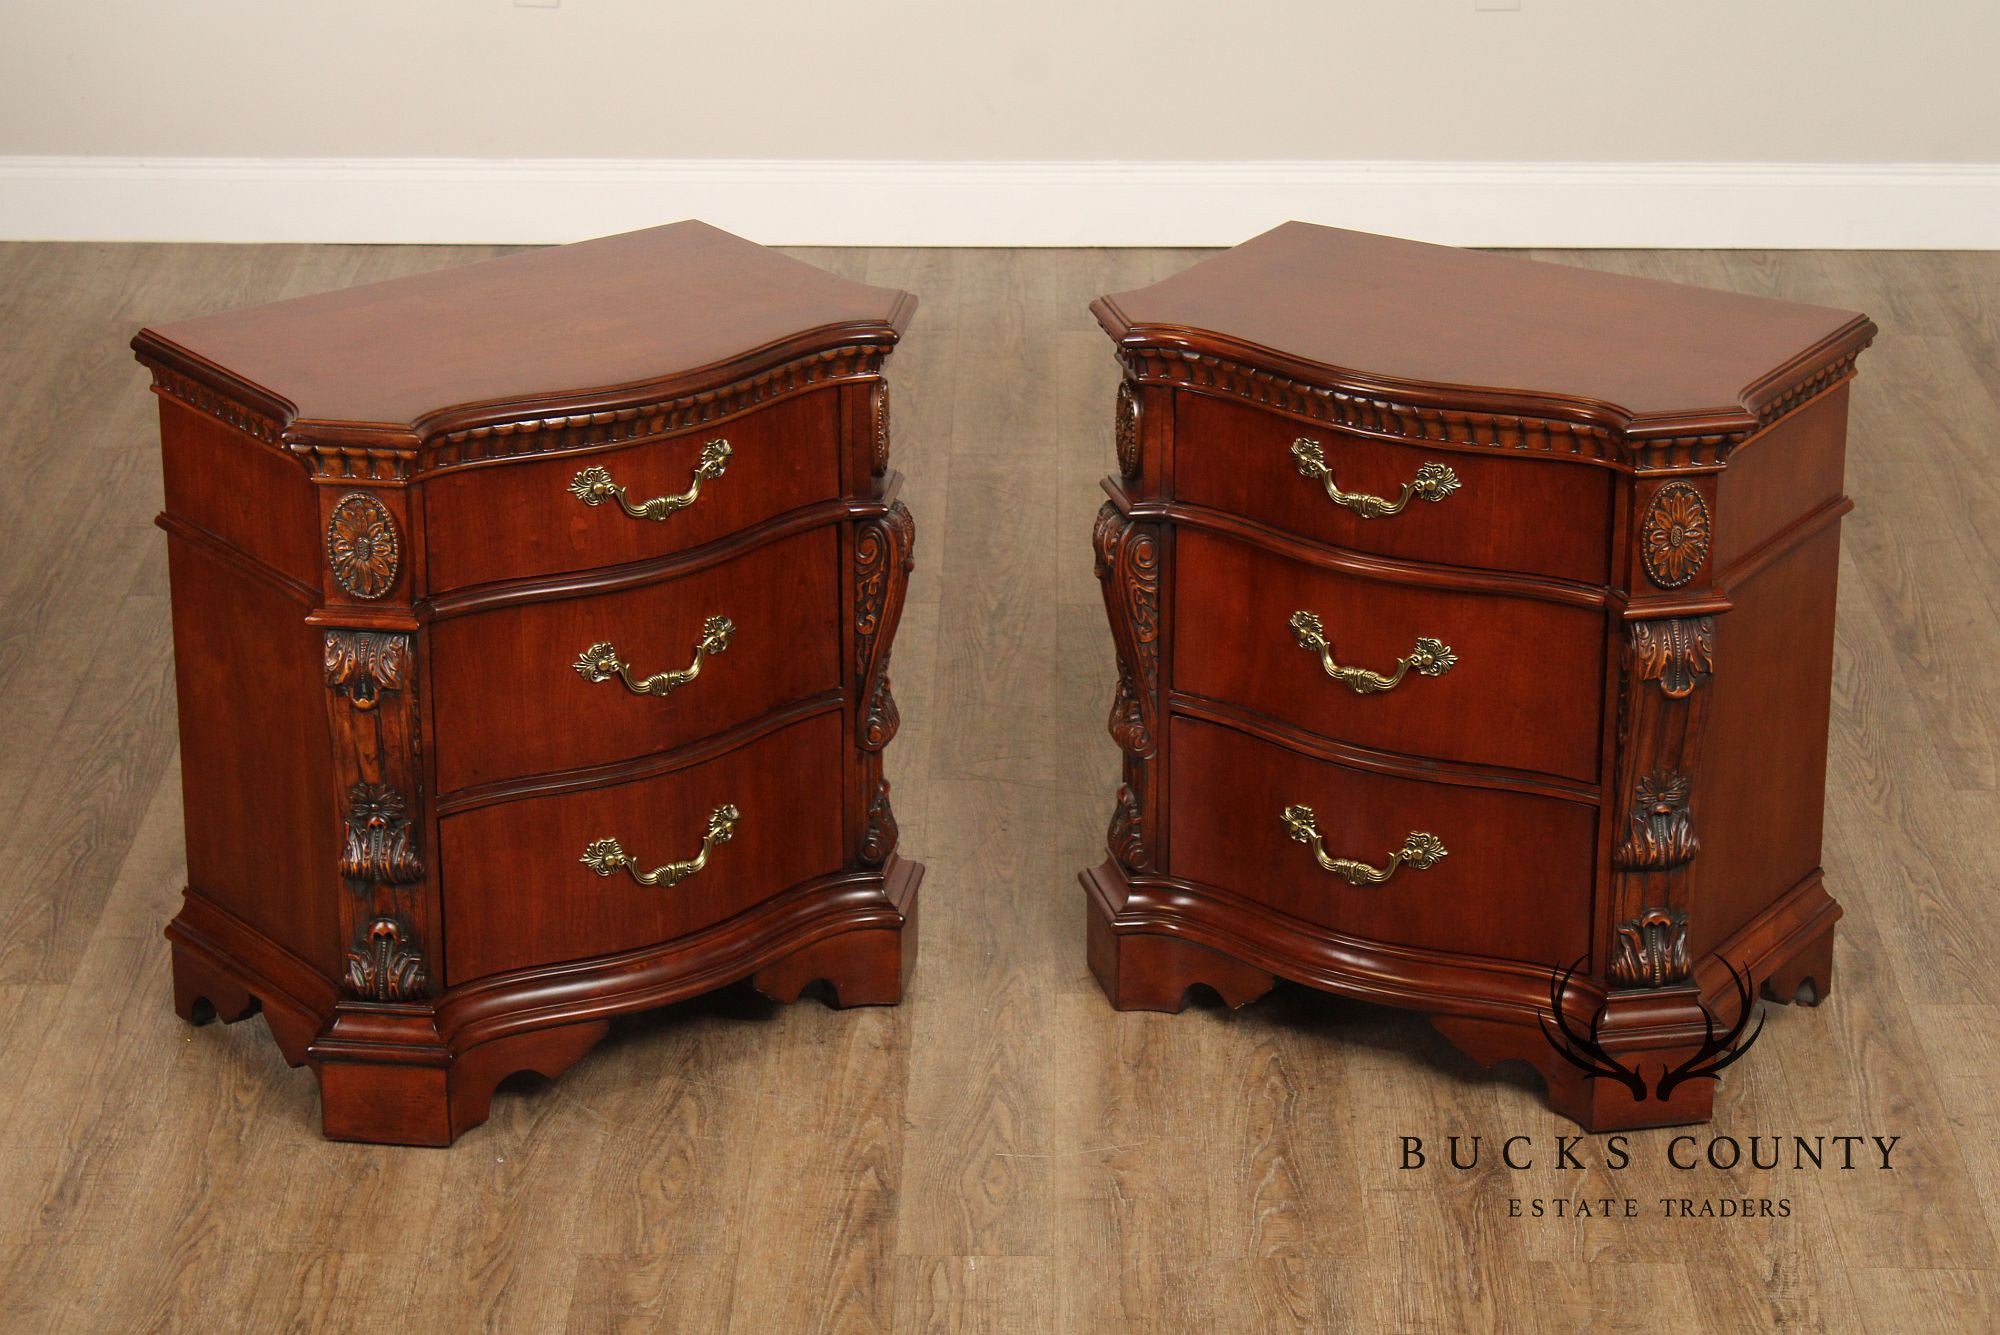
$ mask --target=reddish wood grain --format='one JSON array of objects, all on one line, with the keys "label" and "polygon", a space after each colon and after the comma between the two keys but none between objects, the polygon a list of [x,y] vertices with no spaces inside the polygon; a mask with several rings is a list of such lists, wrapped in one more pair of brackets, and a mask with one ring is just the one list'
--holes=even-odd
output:
[{"label": "reddish wood grain", "polygon": [[[663,440],[610,449],[442,472],[424,486],[431,589],[440,592],[505,579],[609,567],[689,550],[811,503],[840,495],[838,457],[832,447],[812,448],[805,441],[838,441],[838,392],[827,390],[799,396],[765,409]],[[732,451],[723,475],[704,481],[696,502],[660,521],[630,518],[614,500],[588,507],[568,490],[579,471],[598,465],[625,488],[632,503],[688,491],[704,445],[714,439],[728,440]]]},{"label": "reddish wood grain", "polygon": [[[1595,780],[1600,746],[1589,713],[1602,691],[1601,613],[1532,600],[1412,587],[1303,566],[1252,546],[1183,526],[1177,535],[1175,682],[1177,689],[1257,710],[1322,735],[1388,751]],[[1318,614],[1338,664],[1389,674],[1422,635],[1446,642],[1458,662],[1434,678],[1411,671],[1388,693],[1360,694],[1326,675],[1320,653],[1300,647],[1288,623],[1300,609]],[[1505,712],[1491,708],[1496,698],[1517,702]]]},{"label": "reddish wood grain", "polygon": [[[1176,395],[1174,494],[1178,499],[1240,515],[1327,545],[1428,563],[1542,574],[1595,584],[1605,579],[1612,480],[1605,471],[1578,464],[1541,466],[1522,460],[1378,441],[1200,394]],[[1317,441],[1341,491],[1394,499],[1427,461],[1446,464],[1457,474],[1462,487],[1439,502],[1412,499],[1400,514],[1366,519],[1330,500],[1321,481],[1300,475],[1290,447],[1301,437]]]},{"label": "reddish wood grain", "polygon": [[[436,622],[430,635],[437,720],[437,782],[442,793],[502,779],[611,763],[667,750],[737,727],[785,704],[841,687],[837,542],[834,528],[822,527],[757,549],[736,560],[634,589],[577,599],[518,604]],[[573,668],[584,648],[609,641],[639,676],[687,668],[707,617],[728,616],[735,629],[726,650],[705,657],[699,677],[665,696],[634,694],[619,677],[592,683]]]}]

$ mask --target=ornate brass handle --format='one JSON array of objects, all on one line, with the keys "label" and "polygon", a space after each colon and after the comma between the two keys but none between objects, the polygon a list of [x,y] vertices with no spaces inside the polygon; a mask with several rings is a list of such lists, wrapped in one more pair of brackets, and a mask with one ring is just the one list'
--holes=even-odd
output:
[{"label": "ornate brass handle", "polygon": [[1385,693],[1397,686],[1412,669],[1424,676],[1438,677],[1451,670],[1458,660],[1449,646],[1432,637],[1419,637],[1411,653],[1399,659],[1393,671],[1386,675],[1362,668],[1341,665],[1336,662],[1321,619],[1316,613],[1302,609],[1294,613],[1288,623],[1300,647],[1318,653],[1326,675],[1346,685],[1357,694]]},{"label": "ornate brass handle", "polygon": [[1422,464],[1413,479],[1403,485],[1400,495],[1394,501],[1368,494],[1343,492],[1337,486],[1320,444],[1312,439],[1301,437],[1292,442],[1291,451],[1301,477],[1321,479],[1328,496],[1334,503],[1350,509],[1364,519],[1391,516],[1401,512],[1411,500],[1441,501],[1460,488],[1462,484],[1453,470],[1445,464],[1433,461]]},{"label": "ornate brass handle", "polygon": [[1357,860],[1331,857],[1324,850],[1313,809],[1302,804],[1285,807],[1281,817],[1288,833],[1294,841],[1310,846],[1320,867],[1345,879],[1350,885],[1379,884],[1387,881],[1404,864],[1418,870],[1426,870],[1448,854],[1437,836],[1423,832],[1411,832],[1383,866],[1379,868]]},{"label": "ornate brass handle", "polygon": [[588,844],[580,862],[601,877],[609,877],[618,869],[624,869],[640,884],[648,886],[673,886],[705,869],[711,849],[732,839],[740,814],[734,805],[726,804],[712,812],[699,853],[690,860],[670,863],[646,872],[638,870],[615,837],[598,839]]},{"label": "ornate brass handle", "polygon": [[675,512],[690,506],[697,500],[704,481],[723,476],[733,451],[726,439],[715,439],[703,446],[689,489],[680,494],[656,497],[635,505],[628,498],[624,486],[614,483],[605,467],[593,465],[576,474],[568,490],[588,507],[595,507],[613,498],[629,517],[660,522]]},{"label": "ornate brass handle", "polygon": [[726,651],[731,642],[735,628],[729,617],[717,615],[706,619],[690,665],[684,669],[666,671],[643,677],[635,676],[630,664],[621,659],[611,642],[599,642],[587,647],[572,666],[587,681],[599,684],[617,674],[632,693],[664,697],[699,677],[706,656]]}]

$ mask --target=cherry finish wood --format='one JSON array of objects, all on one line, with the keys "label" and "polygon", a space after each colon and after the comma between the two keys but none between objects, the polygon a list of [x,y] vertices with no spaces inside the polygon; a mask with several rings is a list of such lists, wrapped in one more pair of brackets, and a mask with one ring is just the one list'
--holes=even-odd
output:
[{"label": "cherry finish wood", "polygon": [[[1182,501],[1246,518],[1321,544],[1420,563],[1537,574],[1595,585],[1604,582],[1610,542],[1607,523],[1575,523],[1579,515],[1609,517],[1614,481],[1604,470],[1539,468],[1513,459],[1430,445],[1397,443],[1261,412],[1249,406],[1203,395],[1186,395],[1175,403],[1175,437],[1204,445],[1175,453],[1175,496]],[[1461,487],[1438,502],[1413,500],[1394,517],[1365,518],[1330,501],[1320,480],[1301,475],[1290,447],[1301,438],[1318,443],[1341,491],[1394,499],[1425,463],[1441,463],[1453,470]]]},{"label": "cherry finish wood", "polygon": [[[527,967],[612,954],[689,934],[745,910],[790,886],[838,871],[843,861],[840,812],[822,796],[839,788],[840,719],[831,708],[741,746],[670,773],[623,783],[493,804],[448,816],[440,824],[440,849],[450,875],[443,901],[451,930],[446,942],[445,975],[451,984]],[[675,886],[645,886],[621,871],[601,878],[578,861],[586,844],[614,836],[642,871],[695,856],[711,812],[727,803],[742,813],[731,840],[711,850],[711,867]],[[544,889],[532,898],[515,891],[524,882]]]},{"label": "cherry finish wood", "polygon": [[[176,1010],[193,1023],[265,1013],[285,1058],[318,1074],[325,1134],[336,1139],[443,1145],[486,1118],[494,1087],[516,1070],[556,1077],[605,1035],[609,1018],[746,978],[787,1000],[824,977],[842,1006],[897,1002],[914,958],[919,865],[901,860],[881,755],[899,725],[886,668],[911,569],[915,529],[890,466],[886,360],[915,299],[839,279],[694,222],[143,331],[133,342],[160,399],[190,882],[172,925]],[[641,695],[575,671],[585,648],[608,641],[639,676],[688,668],[709,616],[731,618],[731,641],[668,695]],[[615,837],[640,871],[693,858],[723,804],[738,808],[733,834],[678,884],[641,885],[619,866],[602,878],[580,860],[592,841]],[[728,440],[728,464],[659,521],[574,495],[577,473],[601,466],[635,504],[688,491],[705,445]]]},{"label": "cherry finish wood", "polygon": [[[443,469],[425,486],[431,584],[439,592],[492,582],[612,567],[688,551],[817,502],[832,501],[842,493],[838,457],[834,449],[807,444],[839,439],[838,389],[824,389],[799,395],[760,411],[658,441],[543,459],[522,459],[502,468],[484,464]],[[726,440],[732,450],[723,475],[703,482],[700,501],[660,522],[631,520],[614,501],[589,508],[568,490],[577,473],[592,466],[603,468],[634,502],[687,492],[705,446],[713,440]]]},{"label": "cherry finish wood", "polygon": [[[1242,896],[1307,924],[1390,944],[1470,953],[1559,967],[1588,952],[1590,865],[1594,851],[1595,810],[1580,803],[1490,788],[1398,778],[1316,759],[1218,724],[1177,717],[1173,720],[1173,821],[1169,860],[1177,875],[1202,884],[1237,887]],[[1436,834],[1448,852],[1428,869],[1401,868],[1385,885],[1353,885],[1320,869],[1308,848],[1290,838],[1279,814],[1296,803],[1313,808],[1327,854],[1381,866],[1412,830]],[[1482,923],[1476,938],[1467,923]]]},{"label": "cherry finish wood", "polygon": [[[837,529],[821,526],[754,548],[739,558],[585,598],[512,602],[433,622],[438,786],[444,795],[515,776],[557,772],[624,761],[675,748],[750,722],[788,704],[841,688],[841,604]],[[699,676],[665,696],[636,694],[618,677],[593,683],[574,669],[585,648],[608,641],[639,677],[689,667],[707,618],[726,615],[735,629],[725,650],[705,656]]]},{"label": "cherry finish wood", "polygon": [[1493,412],[1511,404],[1527,416],[1608,425],[1635,439],[1705,427],[1747,429],[1827,364],[1866,345],[1875,330],[1856,313],[1290,222],[1157,284],[1100,298],[1098,316],[1123,349],[1194,349],[1228,357],[1225,345],[1268,373],[1302,378],[1332,393],[1377,388],[1388,402]]},{"label": "cherry finish wood", "polygon": [[[1848,380],[1875,327],[1854,314],[1290,224],[1173,278],[1093,304],[1125,370],[1113,421],[1119,466],[1092,540],[1120,669],[1109,729],[1125,755],[1102,866],[1085,873],[1091,968],[1118,1007],[1174,1010],[1197,982],[1242,1005],[1276,977],[1429,1012],[1440,1031],[1480,1061],[1524,1058],[1544,1075],[1552,1107],[1595,1131],[1706,1119],[1715,1080],[1658,1083],[1662,1071],[1699,1055],[1709,1016],[1734,1016],[1734,970],[1775,993],[1824,992],[1838,912],[1819,874]],[[1296,642],[1287,622],[1299,610],[1318,612],[1337,664],[1388,673],[1422,634],[1450,644],[1458,661],[1441,677],[1409,673],[1389,690],[1355,695]],[[1368,885],[1321,867],[1280,816],[1293,803],[1312,808],[1325,854],[1383,868],[1413,830],[1438,836],[1445,856]],[[1449,466],[1460,487],[1392,513],[1340,507],[1292,452],[1300,438],[1316,442],[1341,491],[1394,499],[1423,463]],[[1552,1008],[1646,1081],[1643,1098],[1615,1080],[1588,1080],[1543,1034]]]},{"label": "cherry finish wood", "polygon": [[[1176,689],[1271,716],[1326,738],[1435,759],[1542,772],[1592,784],[1601,760],[1596,730],[1574,727],[1576,703],[1601,697],[1601,610],[1532,599],[1414,586],[1290,561],[1255,544],[1224,538],[1191,524],[1176,530]],[[1288,623],[1298,610],[1319,616],[1337,664],[1390,673],[1423,635],[1444,641],[1458,659],[1444,674],[1431,678],[1412,671],[1390,693],[1360,694],[1327,675],[1320,652],[1301,647]],[[1508,716],[1473,732],[1463,722],[1499,696],[1521,702]]]},{"label": "cherry finish wood", "polygon": [[554,413],[592,412],[583,402],[620,387],[646,386],[654,398],[708,390],[815,353],[861,345],[888,348],[905,328],[916,304],[911,294],[855,283],[694,220],[564,246],[211,315],[141,331],[140,351],[202,366],[206,379],[245,408],[331,428],[395,428],[429,438],[476,423],[518,432],[522,408],[534,403]]}]

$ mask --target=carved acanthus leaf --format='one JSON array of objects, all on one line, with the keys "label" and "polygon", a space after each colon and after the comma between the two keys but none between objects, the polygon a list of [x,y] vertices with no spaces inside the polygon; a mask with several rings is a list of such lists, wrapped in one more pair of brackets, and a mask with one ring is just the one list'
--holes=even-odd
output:
[{"label": "carved acanthus leaf", "polygon": [[409,884],[422,880],[423,872],[405,797],[391,786],[363,782],[349,788],[345,840],[339,862],[340,874],[344,879],[365,884]]},{"label": "carved acanthus leaf", "polygon": [[1658,907],[1645,910],[1639,917],[1618,924],[1614,933],[1614,951],[1609,971],[1610,980],[1617,988],[1661,987],[1687,980],[1691,972],[1687,942],[1688,919],[1684,913]]},{"label": "carved acanthus leaf", "polygon": [[1687,697],[1713,670],[1714,619],[1710,616],[1632,622],[1628,631],[1634,672],[1639,680],[1658,681],[1666,696],[1677,699]]},{"label": "carved acanthus leaf", "polygon": [[343,630],[329,630],[324,636],[324,670],[327,687],[344,695],[354,708],[365,711],[375,708],[381,695],[403,689],[411,655],[411,637],[405,633]]},{"label": "carved acanthus leaf", "polygon": [[1622,869],[1658,871],[1679,867],[1691,861],[1700,850],[1690,811],[1691,777],[1678,770],[1660,770],[1638,778],[1624,836],[1614,854],[1615,865]]},{"label": "carved acanthus leaf", "polygon": [[429,987],[429,968],[409,926],[398,918],[384,915],[368,920],[347,952],[347,985],[350,992],[360,999],[381,1002],[398,1002],[422,999]]}]

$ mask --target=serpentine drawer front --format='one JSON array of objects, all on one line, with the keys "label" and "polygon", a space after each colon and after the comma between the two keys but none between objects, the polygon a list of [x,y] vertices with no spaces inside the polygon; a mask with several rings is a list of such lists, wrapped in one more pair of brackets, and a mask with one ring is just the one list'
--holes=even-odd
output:
[{"label": "serpentine drawer front", "polygon": [[1602,682],[1601,608],[1421,584],[1397,583],[1340,568],[1287,559],[1261,547],[1188,525],[1176,533],[1175,682],[1179,690],[1251,710],[1316,734],[1384,751],[1558,775],[1590,784],[1596,777],[1601,751],[1593,718]]},{"label": "serpentine drawer front", "polygon": [[1609,543],[1605,523],[1613,491],[1611,475],[1600,469],[1536,467],[1504,454],[1480,453],[1377,438],[1192,392],[1174,397],[1177,496],[1192,505],[1205,506],[1321,544],[1422,563],[1523,572],[1592,583],[1604,581]]},{"label": "serpentine drawer front", "polygon": [[504,780],[630,760],[746,724],[783,705],[839,689],[841,682],[837,532],[824,525],[699,570],[631,588],[558,600],[519,602],[435,622],[433,630],[438,785],[444,793]]},{"label": "serpentine drawer front", "polygon": [[[442,821],[440,839],[447,919],[455,926],[446,943],[447,984],[533,966],[614,954],[680,938],[742,912],[786,889],[838,871],[842,862],[839,809],[817,798],[839,782],[839,716],[831,710],[685,769],[610,786],[520,799],[450,815]],[[664,866],[688,863],[706,854],[703,868],[646,884],[637,879]],[[702,848],[713,815],[721,808],[733,810],[720,839]],[[513,890],[523,879],[552,888],[549,894],[524,897]]]},{"label": "serpentine drawer front", "polygon": [[[664,440],[493,467],[474,460],[443,472],[426,490],[427,517],[435,530],[430,544],[433,588],[445,590],[497,581],[609,567],[687,551],[808,505],[835,501],[841,492],[837,456],[830,450],[802,447],[802,442],[837,438],[840,393],[830,390],[802,395],[730,420],[726,428],[712,423]],[[464,450],[522,448],[536,438],[494,436],[467,442]]]},{"label": "serpentine drawer front", "polygon": [[442,1145],[484,1120],[495,1085],[517,1069],[556,1076],[606,1033],[609,1019],[742,979],[783,1002],[823,979],[839,1006],[899,1001],[913,959],[920,866],[901,858],[882,755],[900,723],[887,672],[917,536],[892,468],[886,360],[915,309],[909,294],[852,283],[692,221],[143,331],[133,342],[159,399],[187,818],[189,886],[170,927],[176,1007],[191,1022],[263,1012],[286,1059],[318,1074],[324,1134],[336,1139]]},{"label": "serpentine drawer front", "polygon": [[[1176,755],[1172,855],[1176,874],[1205,885],[1232,886],[1261,905],[1332,932],[1389,944],[1445,951],[1470,950],[1492,957],[1561,967],[1586,951],[1595,812],[1588,806],[1558,798],[1383,774],[1315,758],[1226,727],[1190,719],[1175,719],[1172,743]],[[1412,833],[1433,838],[1432,851],[1390,866]],[[1490,923],[1485,938],[1475,944],[1464,936],[1465,918],[1474,912]],[[1330,869],[1316,855],[1361,865]],[[1288,823],[1286,813],[1299,807],[1308,814]]]},{"label": "serpentine drawer front", "polygon": [[[1291,223],[1152,286],[1093,303],[1121,363],[1112,430],[1118,468],[1090,539],[1119,664],[1109,729],[1123,756],[1102,864],[1085,872],[1088,964],[1117,1007],[1178,1011],[1196,983],[1241,1006],[1282,978],[1428,1012],[1437,1028],[1481,1062],[1521,1057],[1542,1071],[1552,1106],[1593,1130],[1696,1122],[1710,1116],[1720,1068],[1702,1045],[1712,1017],[1726,1033],[1752,988],[1784,1001],[1825,995],[1839,908],[1823,887],[1819,862],[1848,385],[1875,328],[1860,315]],[[1646,1084],[1663,1068],[1706,1063],[1707,1077]]]}]

